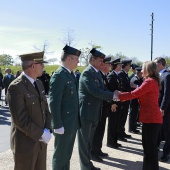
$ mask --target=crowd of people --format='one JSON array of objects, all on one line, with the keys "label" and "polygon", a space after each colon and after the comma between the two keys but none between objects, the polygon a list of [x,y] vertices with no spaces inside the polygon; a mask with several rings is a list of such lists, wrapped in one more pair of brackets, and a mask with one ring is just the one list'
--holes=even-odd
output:
[{"label": "crowd of people", "polygon": [[[106,146],[113,149],[117,149],[123,146],[118,141],[128,142],[128,139],[133,137],[126,132],[138,134],[137,126],[142,125],[143,166],[142,170],[158,170],[159,166],[158,151],[160,143],[164,140],[163,154],[159,161],[165,162],[169,159],[170,149],[170,81],[170,74],[166,69],[166,62],[164,58],[159,57],[152,61],[144,62],[142,67],[132,63],[132,60],[122,60],[119,58],[112,60],[103,53],[93,48],[90,52],[89,59],[89,64],[81,74],[78,69],[73,73],[79,62],[80,50],[66,45],[61,56],[61,66],[55,71],[51,77],[44,71],[44,67],[43,52],[26,54],[20,55],[23,72],[5,87],[7,92],[7,102],[8,102],[12,119],[11,134],[11,147],[14,156],[15,170],[41,170],[46,170],[46,159],[47,145],[51,138],[51,132],[54,136],[54,149],[52,161],[52,170],[70,170],[70,160],[72,155],[76,134],[78,139],[78,147],[81,170],[100,170],[100,168],[94,166],[92,161],[103,162],[103,157],[107,157],[109,154],[102,151],[103,139],[105,131],[107,132],[107,141]],[[129,114],[129,129],[124,128]],[[48,106],[46,96],[44,96],[49,94],[49,109]],[[6,78],[12,77],[9,69]],[[128,72],[132,68],[132,75],[128,76]],[[50,88],[46,88],[45,84],[50,84]],[[108,127],[106,127],[106,121],[108,118]]]},{"label": "crowd of people", "polygon": [[[5,89],[5,94],[4,98],[5,100],[5,104],[7,107],[8,103],[6,99],[6,96],[7,90],[11,82],[15,79],[20,76],[22,71],[20,70],[17,71],[15,75],[11,73],[13,72],[11,70],[10,68],[6,68],[5,70],[5,74],[4,76],[0,70],[0,99],[0,100],[4,100],[1,98],[2,96],[2,90]],[[43,84],[45,91],[45,95],[48,95],[49,91],[49,84],[51,76],[47,73],[46,72],[44,69],[42,72],[42,75],[38,77],[37,78],[41,80]]]}]

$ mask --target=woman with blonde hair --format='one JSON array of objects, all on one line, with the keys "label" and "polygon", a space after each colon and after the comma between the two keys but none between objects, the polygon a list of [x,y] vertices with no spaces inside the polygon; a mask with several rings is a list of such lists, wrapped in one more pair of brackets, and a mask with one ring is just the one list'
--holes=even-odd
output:
[{"label": "woman with blonde hair", "polygon": [[129,100],[136,98],[138,98],[140,106],[140,112],[139,121],[142,122],[142,143],[144,152],[143,161],[143,170],[159,170],[158,159],[158,152],[157,145],[158,135],[161,127],[162,121],[162,115],[160,109],[158,105],[158,98],[160,87],[160,81],[159,72],[158,74],[156,63],[152,61],[146,61],[148,62],[144,62],[142,69],[143,76],[145,80],[144,81],[141,86],[130,92],[126,92],[120,93],[118,94],[120,101],[124,101]]}]

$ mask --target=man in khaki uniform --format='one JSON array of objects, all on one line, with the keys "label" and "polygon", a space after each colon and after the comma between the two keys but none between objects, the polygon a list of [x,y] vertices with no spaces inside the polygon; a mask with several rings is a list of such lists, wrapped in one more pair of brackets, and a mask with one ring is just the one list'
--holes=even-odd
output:
[{"label": "man in khaki uniform", "polygon": [[54,131],[54,135],[55,139],[54,144],[54,151],[52,163],[52,170],[70,170],[70,161],[73,149],[76,133],[80,126],[79,108],[78,89],[78,84],[76,79],[72,71],[76,68],[79,61],[79,57],[81,53],[80,51],[72,47],[66,45],[63,49],[63,52],[61,56],[61,62],[62,64],[56,71],[52,76],[50,82],[50,107],[52,115],[52,127]]},{"label": "man in khaki uniform", "polygon": [[14,170],[46,170],[46,154],[47,144],[51,138],[51,115],[49,111],[47,101],[44,93],[44,89],[43,85],[40,80],[35,79],[39,76],[41,76],[45,61],[43,59],[44,52],[40,52],[38,53],[34,53],[30,54],[20,55],[22,64],[23,73],[11,83],[8,89],[7,93],[7,97],[11,114],[12,119],[11,130],[11,148],[13,152],[15,166],[14,164]]}]

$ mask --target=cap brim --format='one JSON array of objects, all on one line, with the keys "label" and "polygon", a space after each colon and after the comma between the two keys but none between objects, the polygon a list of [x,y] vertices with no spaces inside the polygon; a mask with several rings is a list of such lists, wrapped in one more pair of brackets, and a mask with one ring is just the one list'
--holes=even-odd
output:
[{"label": "cap brim", "polygon": [[42,63],[49,63],[46,61],[41,60],[43,61],[37,61],[35,62]]}]

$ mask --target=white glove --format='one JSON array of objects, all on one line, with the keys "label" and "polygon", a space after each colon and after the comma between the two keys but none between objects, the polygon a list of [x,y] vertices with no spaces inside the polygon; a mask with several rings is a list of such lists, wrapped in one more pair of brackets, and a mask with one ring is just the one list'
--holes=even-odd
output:
[{"label": "white glove", "polygon": [[44,131],[44,132],[40,139],[38,140],[43,142],[45,143],[48,143],[50,140],[52,136],[51,135],[50,131],[49,130],[45,128]]},{"label": "white glove", "polygon": [[113,94],[113,101],[120,101],[119,97],[118,97],[120,92],[117,90],[115,90]]},{"label": "white glove", "polygon": [[64,127],[62,127],[58,129],[54,129],[54,133],[61,134],[61,135],[64,134]]}]

